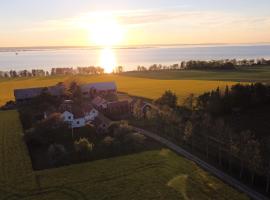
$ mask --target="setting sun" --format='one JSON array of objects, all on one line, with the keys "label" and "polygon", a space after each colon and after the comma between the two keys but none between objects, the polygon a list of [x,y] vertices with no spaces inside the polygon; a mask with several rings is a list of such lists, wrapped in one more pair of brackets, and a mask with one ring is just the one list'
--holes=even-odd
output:
[{"label": "setting sun", "polygon": [[98,16],[93,19],[93,21],[89,27],[89,33],[91,42],[99,46],[109,47],[120,44],[124,37],[124,30],[123,28],[117,21],[113,16]]},{"label": "setting sun", "polygon": [[118,45],[123,41],[124,35],[124,29],[113,16],[101,15],[97,15],[95,16],[94,16],[89,26],[89,37],[92,43],[93,43],[103,48],[100,53],[100,57],[99,62],[101,66],[102,67],[103,67],[106,73],[112,73],[117,64],[116,62],[116,58],[112,48],[113,46]]}]

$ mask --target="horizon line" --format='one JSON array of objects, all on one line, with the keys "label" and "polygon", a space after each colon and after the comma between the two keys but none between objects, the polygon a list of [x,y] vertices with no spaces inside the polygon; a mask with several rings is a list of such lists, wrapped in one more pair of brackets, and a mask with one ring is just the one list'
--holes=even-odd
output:
[{"label": "horizon line", "polygon": [[[121,45],[115,45],[110,48],[123,48],[134,47],[132,48],[139,47],[144,47],[171,46],[202,46],[215,45],[219,46],[226,45],[265,45],[269,44],[270,46],[270,42],[249,42],[245,43],[178,43],[150,44],[141,44]],[[23,49],[23,48],[27,49],[42,48],[40,49],[53,48],[94,48],[99,49],[106,48],[105,46],[91,45],[40,45],[36,46],[5,46],[1,47],[0,45],[0,49]]]}]

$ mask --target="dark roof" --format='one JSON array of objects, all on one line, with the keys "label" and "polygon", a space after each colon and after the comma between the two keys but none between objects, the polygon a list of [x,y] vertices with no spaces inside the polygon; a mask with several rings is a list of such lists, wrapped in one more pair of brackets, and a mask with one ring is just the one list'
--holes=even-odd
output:
[{"label": "dark roof", "polygon": [[82,92],[87,92],[92,89],[94,89],[98,91],[116,90],[117,90],[117,86],[116,86],[115,82],[100,82],[96,83],[92,83],[81,85],[81,88]]},{"label": "dark roof", "polygon": [[83,109],[84,112],[90,112],[93,108],[94,107],[90,104],[86,104],[88,105],[83,105],[82,109]]},{"label": "dark roof", "polygon": [[109,108],[110,107],[118,106],[125,105],[129,105],[129,102],[126,100],[122,101],[118,101],[110,102],[107,104]]},{"label": "dark roof", "polygon": [[73,114],[75,119],[84,117],[84,113],[82,109],[83,108],[81,108],[77,106],[73,106],[72,109],[72,114]]},{"label": "dark roof", "polygon": [[97,127],[98,126],[104,123],[105,124],[108,126],[113,122],[108,118],[106,117],[101,113],[99,112],[98,116],[95,118],[94,123]]},{"label": "dark roof", "polygon": [[51,95],[55,96],[59,96],[63,94],[64,90],[64,86],[58,85],[55,86],[47,87],[32,88],[20,89],[15,89],[14,91],[14,95],[16,100],[26,99],[33,98],[42,94],[43,91],[48,91]]},{"label": "dark roof", "polygon": [[[26,99],[33,98],[41,94],[44,90],[48,90],[49,93],[54,96],[59,96],[63,94],[64,90],[64,86],[60,84],[59,86],[59,84],[55,86],[45,87],[33,88],[19,89],[15,89],[14,91],[14,95],[16,100]],[[82,85],[81,84],[81,88],[82,92],[87,92],[91,89],[95,89],[98,91],[117,90],[117,88],[115,82],[100,82],[98,83],[93,83]]]}]

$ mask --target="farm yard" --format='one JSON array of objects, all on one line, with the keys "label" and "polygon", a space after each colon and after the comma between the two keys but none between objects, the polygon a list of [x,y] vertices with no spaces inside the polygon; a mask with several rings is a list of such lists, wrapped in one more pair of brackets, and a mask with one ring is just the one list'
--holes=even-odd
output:
[{"label": "farm yard", "polygon": [[0,114],[0,171],[0,199],[55,199],[59,200],[64,199],[126,199],[127,196],[133,199],[238,199],[248,199],[246,196],[233,189],[216,178],[211,176],[191,162],[166,149],[147,151],[141,153],[102,160],[42,171],[33,171],[31,165],[29,156],[26,147],[23,142],[22,131],[17,111],[2,111]]},{"label": "farm yard", "polygon": [[118,75],[104,75],[96,76],[78,75],[76,76],[57,76],[49,77],[31,78],[27,78],[6,79],[0,80],[0,105],[4,104],[10,100],[14,100],[13,90],[17,88],[26,88],[48,86],[54,85],[59,82],[70,81],[74,79],[77,81],[82,83],[99,82],[115,81],[118,87],[118,90],[122,92],[126,92],[132,95],[146,97],[146,98],[155,99],[159,97],[164,91],[170,89],[175,92],[178,96],[180,102],[191,93],[196,94],[200,94],[206,91],[212,90],[218,87],[223,88],[227,85],[230,86],[236,83],[235,82],[229,81],[217,81],[195,80],[165,80],[145,78],[141,78]]}]

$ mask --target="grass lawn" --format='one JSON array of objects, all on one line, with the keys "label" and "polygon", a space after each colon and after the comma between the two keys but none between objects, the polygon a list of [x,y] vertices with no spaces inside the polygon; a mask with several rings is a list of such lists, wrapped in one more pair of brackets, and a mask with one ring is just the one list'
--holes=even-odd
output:
[{"label": "grass lawn", "polygon": [[83,83],[95,82],[110,81],[116,81],[119,91],[126,92],[132,95],[140,96],[152,99],[158,98],[166,90],[170,89],[174,91],[180,99],[179,103],[188,95],[191,93],[198,94],[214,89],[215,89],[219,86],[222,88],[228,85],[232,85],[236,82],[226,81],[217,81],[195,80],[165,80],[146,78],[141,78],[124,76],[114,75],[88,76],[79,75],[77,76],[57,76],[51,77],[31,78],[25,79],[27,78],[8,79],[0,81],[0,105],[2,105],[9,100],[14,100],[13,90],[17,88],[27,88],[34,87],[47,86],[54,85],[59,82],[64,81],[75,79]]},{"label": "grass lawn", "polygon": [[217,71],[203,70],[204,71],[196,70],[171,71],[151,72],[127,72],[123,74],[130,77],[136,77],[156,79],[167,80],[213,80],[226,81],[249,82],[266,82],[270,83],[270,66],[265,66],[263,67],[250,67],[240,68],[237,70],[226,70],[222,71],[218,70]]},{"label": "grass lawn", "polygon": [[63,167],[60,168],[34,172],[31,168],[30,160],[25,146],[22,139],[22,131],[17,111],[5,111],[0,113],[0,181],[1,185],[0,190],[0,199],[19,199],[36,200],[55,199],[59,200],[63,199],[87,199],[91,200],[110,199],[178,199],[197,199],[201,200],[206,199],[236,199],[234,200],[248,199],[245,195],[240,193],[222,182],[216,178],[210,175],[193,163],[185,159],[166,149],[151,151],[125,156]]}]

